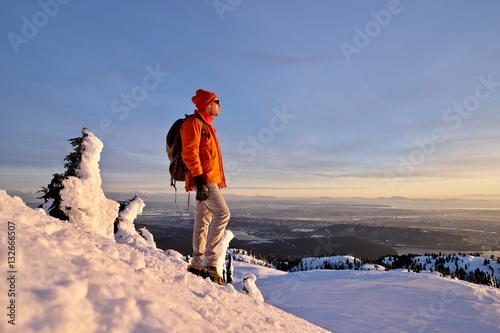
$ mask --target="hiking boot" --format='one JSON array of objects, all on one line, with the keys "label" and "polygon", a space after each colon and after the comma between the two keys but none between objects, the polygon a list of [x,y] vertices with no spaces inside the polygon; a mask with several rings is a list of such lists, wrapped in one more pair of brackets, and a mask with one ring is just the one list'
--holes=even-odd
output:
[{"label": "hiking boot", "polygon": [[220,285],[224,285],[225,283],[224,279],[218,274],[217,269],[216,267],[212,266],[205,267],[188,265],[187,270],[189,272],[197,276],[204,278],[204,279],[208,277],[211,281],[216,283]]},{"label": "hiking boot", "polygon": [[207,277],[209,277],[211,281],[212,281],[220,285],[224,285],[225,283],[224,279],[218,274],[217,269],[216,267],[212,266],[208,266],[207,268],[206,266],[206,271]]},{"label": "hiking boot", "polygon": [[206,278],[207,277],[206,270],[204,267],[198,266],[194,266],[188,265],[187,270],[189,272],[195,275],[200,276],[204,278]]}]

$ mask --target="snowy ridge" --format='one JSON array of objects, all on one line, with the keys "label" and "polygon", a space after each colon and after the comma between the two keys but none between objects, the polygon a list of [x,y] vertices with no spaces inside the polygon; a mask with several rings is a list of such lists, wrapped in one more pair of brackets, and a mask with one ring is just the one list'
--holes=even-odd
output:
[{"label": "snowy ridge", "polygon": [[[324,330],[296,317],[264,303],[256,302],[251,298],[236,291],[232,285],[222,287],[186,272],[186,263],[175,255],[171,256],[160,250],[144,253],[128,245],[116,243],[111,239],[87,232],[70,223],[66,223],[46,215],[42,210],[36,211],[28,207],[18,198],[12,198],[0,189],[0,248],[7,249],[7,221],[15,223],[17,239],[16,265],[20,277],[16,286],[15,326],[8,323],[5,315],[0,322],[0,332],[146,332],[291,332],[326,332]],[[8,290],[7,279],[0,279],[0,291]],[[7,267],[6,256],[1,255],[0,267]]]},{"label": "snowy ridge", "polygon": [[[446,254],[444,255],[433,254],[427,255],[404,256],[400,258],[388,257],[383,259],[385,265],[389,268],[394,268],[403,265],[410,270],[418,272],[423,272],[428,271],[441,273],[442,275],[470,282],[493,286],[496,286],[500,280],[500,258],[487,258],[466,254]],[[406,259],[404,262],[397,262],[401,260]]]},{"label": "snowy ridge", "polygon": [[337,255],[339,256],[319,257],[315,257],[303,258],[298,265],[291,269],[290,271],[294,272],[321,269],[333,269],[337,270],[352,269],[359,269],[363,264],[361,260],[356,258],[352,256],[344,255]]},{"label": "snowy ridge", "polygon": [[248,251],[242,249],[230,248],[232,249],[228,249],[228,254],[236,261],[248,263],[254,265],[255,265],[274,268],[271,264],[264,260],[253,257]]},{"label": "snowy ridge", "polygon": [[381,259],[383,265],[371,263],[365,263],[361,260],[352,256],[347,255],[343,255],[323,257],[314,257],[304,258],[294,267],[289,271],[296,272],[320,269],[343,270],[384,270],[403,269],[415,272],[435,272],[439,273],[443,276],[495,287],[500,279],[500,258],[487,258],[465,254],[446,254],[444,255],[432,254],[430,255],[405,255],[396,257],[390,256]]}]

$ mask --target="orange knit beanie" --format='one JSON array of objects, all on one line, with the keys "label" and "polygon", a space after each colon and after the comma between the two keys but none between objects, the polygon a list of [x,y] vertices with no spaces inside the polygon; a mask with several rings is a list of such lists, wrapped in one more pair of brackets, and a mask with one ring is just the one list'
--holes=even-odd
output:
[{"label": "orange knit beanie", "polygon": [[192,97],[192,101],[196,106],[198,110],[202,110],[208,107],[213,101],[217,99],[217,95],[214,93],[206,90],[200,89],[196,90],[196,95]]}]

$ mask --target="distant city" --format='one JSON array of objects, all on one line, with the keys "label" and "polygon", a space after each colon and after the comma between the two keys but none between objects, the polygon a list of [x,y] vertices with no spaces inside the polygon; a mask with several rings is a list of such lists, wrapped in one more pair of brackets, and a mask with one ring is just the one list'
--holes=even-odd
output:
[{"label": "distant city", "polygon": [[[231,245],[268,256],[287,257],[297,257],[338,254],[350,254],[360,257],[376,258],[391,254],[459,253],[457,252],[480,253],[487,256],[500,254],[500,245],[498,236],[500,231],[500,210],[495,207],[499,203],[491,202],[470,202],[458,200],[414,200],[403,198],[371,199],[337,199],[321,198],[313,200],[281,199],[269,197],[245,198],[230,196],[227,200],[231,210],[231,220],[228,228],[236,235]],[[137,223],[147,226],[161,245],[168,247],[169,242],[179,250],[190,251],[190,237],[194,214],[194,201],[189,209],[186,204],[166,200],[162,202],[146,199],[146,206],[142,216],[138,217]],[[176,245],[183,240],[188,247]]]}]

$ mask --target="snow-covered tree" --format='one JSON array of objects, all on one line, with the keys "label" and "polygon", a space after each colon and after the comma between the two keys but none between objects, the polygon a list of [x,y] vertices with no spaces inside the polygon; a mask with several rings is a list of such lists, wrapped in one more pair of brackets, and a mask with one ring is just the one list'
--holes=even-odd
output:
[{"label": "snow-covered tree", "polygon": [[227,255],[226,265],[225,274],[225,280],[227,284],[230,284],[234,282],[233,276],[234,268],[233,263],[233,259],[231,255]]},{"label": "snow-covered tree", "polygon": [[219,244],[219,253],[220,253],[219,257],[217,261],[217,272],[222,275],[224,273],[225,269],[225,263],[228,249],[230,241],[234,238],[234,235],[230,230],[226,229],[222,238]]},{"label": "snow-covered tree", "polygon": [[82,137],[69,140],[75,150],[65,158],[65,172],[55,174],[50,184],[41,190],[45,194],[41,197],[45,202],[43,207],[47,214],[76,224],[83,229],[96,234],[112,239],[114,235],[113,230],[114,221],[118,215],[119,203],[106,198],[101,187],[102,182],[99,167],[100,155],[104,145],[95,135],[84,128],[82,132]]},{"label": "snow-covered tree", "polygon": [[63,181],[71,176],[77,176],[77,171],[80,167],[83,152],[85,149],[83,142],[88,135],[85,127],[82,130],[82,137],[74,138],[68,140],[74,148],[74,151],[68,154],[65,158],[66,163],[64,165],[65,169],[65,173],[54,173],[50,184],[40,190],[44,195],[39,198],[44,200],[44,204],[39,206],[49,215],[62,220],[70,220],[65,210],[71,209],[67,207],[63,209],[61,206],[62,202],[60,191],[64,188]]},{"label": "snow-covered tree", "polygon": [[156,250],[156,244],[152,235],[146,228],[142,228],[138,231],[135,230],[134,220],[141,214],[145,205],[142,199],[135,196],[132,199],[120,202],[119,214],[114,223],[115,239],[117,243],[126,244],[139,249],[143,249],[149,246]]}]

